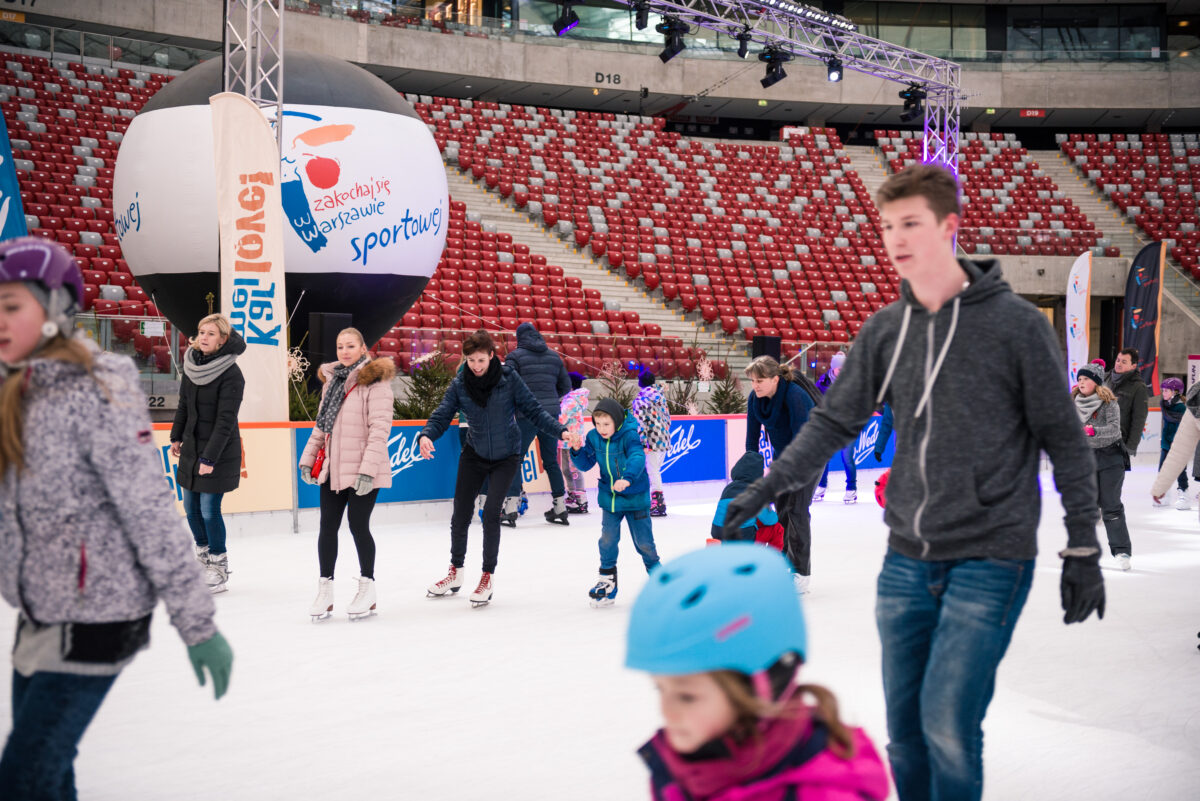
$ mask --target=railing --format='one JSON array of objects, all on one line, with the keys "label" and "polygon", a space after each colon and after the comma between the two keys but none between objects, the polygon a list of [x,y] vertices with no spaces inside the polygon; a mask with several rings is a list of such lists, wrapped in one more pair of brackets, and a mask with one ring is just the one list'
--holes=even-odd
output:
[{"label": "railing", "polygon": [[0,47],[50,53],[52,58],[68,58],[90,64],[113,66],[146,66],[161,71],[181,72],[201,62],[220,55],[219,50],[182,47],[178,45],[34,24],[17,22],[0,22]]}]

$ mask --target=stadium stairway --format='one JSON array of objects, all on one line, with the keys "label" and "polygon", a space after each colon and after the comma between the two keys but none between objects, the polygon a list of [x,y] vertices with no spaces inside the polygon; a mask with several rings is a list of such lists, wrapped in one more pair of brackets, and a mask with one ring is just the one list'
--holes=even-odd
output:
[{"label": "stadium stairway", "polygon": [[563,239],[536,223],[451,165],[446,165],[446,175],[450,193],[453,198],[466,204],[468,215],[478,214],[482,223],[493,226],[496,232],[512,234],[513,239],[529,246],[531,255],[542,255],[551,263],[562,266],[564,276],[578,277],[585,288],[599,290],[606,301],[618,301],[622,310],[637,312],[642,323],[658,324],[662,329],[662,336],[679,338],[685,347],[701,348],[714,361],[727,361],[730,370],[741,371],[749,361],[749,344],[704,328],[697,312],[687,317],[679,308],[668,308],[661,297],[655,297],[625,278],[610,271]]},{"label": "stadium stairway", "polygon": [[[1131,223],[1118,207],[1100,193],[1060,149],[1052,159],[1049,153],[1040,153],[1043,169],[1089,218],[1103,225],[1106,236],[1121,249],[1122,255],[1132,260],[1143,247],[1151,242],[1150,237]],[[1186,277],[1169,258],[1163,281],[1163,288],[1200,321],[1200,285]]]}]

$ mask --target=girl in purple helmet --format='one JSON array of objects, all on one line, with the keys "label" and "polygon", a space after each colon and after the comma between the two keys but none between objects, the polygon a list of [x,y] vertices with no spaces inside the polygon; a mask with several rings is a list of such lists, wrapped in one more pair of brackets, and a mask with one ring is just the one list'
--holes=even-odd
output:
[{"label": "girl in purple helmet", "polygon": [[807,654],[805,622],[786,559],[776,551],[759,545],[735,542],[691,552],[655,569],[632,609],[627,638],[626,666],[651,673],[659,693],[664,726],[639,752],[651,771],[651,793],[654,801],[779,801],[796,797],[812,801],[862,801],[887,797],[887,771],[863,730],[848,728],[839,719],[835,697],[824,687],[796,684],[795,677]]},{"label": "girl in purple helmet", "polygon": [[160,598],[188,648],[188,654],[201,685],[207,667],[218,699],[226,691],[232,660],[231,650],[214,625],[214,605],[167,489],[137,371],[130,359],[101,351],[88,340],[70,336],[84,288],[74,259],[55,242],[27,236],[0,243],[0,505],[0,596],[19,610],[16,641],[12,651],[12,728],[0,759],[0,788],[6,798],[75,798],[73,762],[79,740],[121,670],[148,644],[151,614]]},{"label": "girl in purple helmet", "polygon": [[[1175,436],[1186,410],[1183,394],[1184,386],[1181,379],[1174,377],[1161,381],[1161,399],[1162,423],[1160,441],[1161,448],[1159,465],[1160,469],[1168,456]],[[1177,481],[1178,490],[1175,508],[1185,511],[1190,510],[1190,501],[1187,493],[1188,487],[1186,463],[1185,468],[1178,474]]]}]

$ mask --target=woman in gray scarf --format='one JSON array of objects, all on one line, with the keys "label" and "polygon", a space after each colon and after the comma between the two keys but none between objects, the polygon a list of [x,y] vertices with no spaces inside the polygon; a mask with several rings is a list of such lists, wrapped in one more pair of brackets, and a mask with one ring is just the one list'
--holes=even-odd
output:
[{"label": "woman in gray scarf", "polygon": [[1131,544],[1121,496],[1128,458],[1121,435],[1119,405],[1113,392],[1103,385],[1104,375],[1098,365],[1088,364],[1079,368],[1077,385],[1072,393],[1079,419],[1096,461],[1099,502],[1111,552],[1122,570],[1130,570]]},{"label": "woman in gray scarf", "polygon": [[244,389],[244,378],[235,361],[246,349],[245,342],[223,315],[214,314],[203,318],[184,358],[184,376],[181,383],[179,403],[170,436],[172,454],[179,459],[177,479],[182,491],[187,519],[194,538],[197,558],[205,570],[205,578],[211,592],[220,593],[227,589],[229,570],[225,531],[221,508],[222,496],[238,487],[241,473],[241,443],[237,420]]}]

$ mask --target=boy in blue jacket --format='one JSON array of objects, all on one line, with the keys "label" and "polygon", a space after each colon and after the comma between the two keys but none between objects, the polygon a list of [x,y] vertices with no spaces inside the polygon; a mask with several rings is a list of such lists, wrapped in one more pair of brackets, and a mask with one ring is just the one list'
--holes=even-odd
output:
[{"label": "boy in blue jacket", "polygon": [[571,460],[579,470],[586,471],[598,464],[600,469],[598,498],[602,513],[602,532],[599,544],[601,562],[597,584],[588,592],[594,607],[612,606],[617,594],[617,563],[621,521],[626,519],[635,545],[648,571],[659,563],[651,527],[649,481],[645,466],[645,456],[636,420],[631,416],[612,397],[600,400],[592,414],[594,428],[588,432],[582,449],[571,449]]}]

